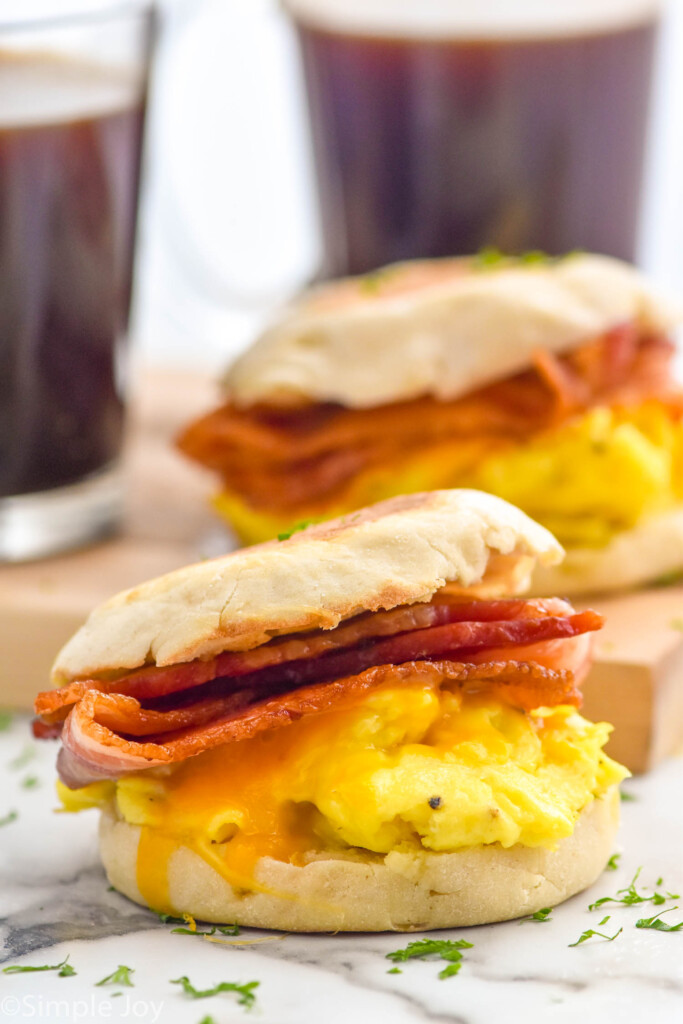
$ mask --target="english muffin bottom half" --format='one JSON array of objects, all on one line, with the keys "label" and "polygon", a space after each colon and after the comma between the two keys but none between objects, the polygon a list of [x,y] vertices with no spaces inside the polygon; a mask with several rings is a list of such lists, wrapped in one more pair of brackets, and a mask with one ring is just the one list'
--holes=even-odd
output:
[{"label": "english muffin bottom half", "polygon": [[591,635],[603,622],[593,610],[576,612],[565,599],[522,597],[534,568],[559,563],[563,551],[549,532],[497,497],[456,489],[398,497],[274,542],[187,567],[118,595],[97,609],[57,657],[53,672],[55,687],[36,699],[36,735],[61,737],[59,792],[66,810],[101,807],[100,851],[110,882],[127,897],[156,911],[213,921],[295,931],[422,930],[505,920],[551,906],[593,883],[610,856],[618,819],[617,783],[629,773],[602,752],[611,727],[589,722],[579,714],[579,686],[590,664]]}]

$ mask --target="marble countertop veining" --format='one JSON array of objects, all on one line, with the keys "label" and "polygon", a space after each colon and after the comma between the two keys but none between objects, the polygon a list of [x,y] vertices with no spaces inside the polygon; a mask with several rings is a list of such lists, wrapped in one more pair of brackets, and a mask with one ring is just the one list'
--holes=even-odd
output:
[{"label": "marble countertop veining", "polygon": [[[634,922],[664,907],[610,905],[589,913],[588,903],[628,885],[638,867],[643,866],[639,884],[650,890],[661,876],[665,890],[683,893],[683,760],[670,761],[648,776],[628,781],[625,788],[634,799],[623,803],[618,869],[605,872],[592,889],[556,909],[548,922],[515,922],[430,934],[440,938],[466,938],[474,948],[465,950],[459,975],[439,981],[440,962],[414,960],[401,965],[402,974],[390,974],[386,953],[405,946],[415,935],[279,935],[245,929],[237,939],[218,944],[196,936],[172,934],[170,926],[109,889],[97,855],[96,813],[54,814],[55,744],[32,742],[26,718],[17,717],[0,736],[0,822],[15,810],[18,816],[0,827],[0,920],[5,964],[57,964],[67,956],[77,975],[60,978],[56,972],[0,974],[0,1021],[40,1020],[84,1022],[137,1021],[147,1024],[200,1024],[207,1016],[215,1024],[251,1019],[258,1024],[442,1024],[517,1024],[605,1023],[636,1024],[646,1020],[683,1021],[683,934],[637,929]],[[170,980],[186,975],[197,988],[208,988],[219,982],[259,981],[254,1008],[246,1011],[232,992],[194,1001]],[[95,985],[121,963],[134,968],[133,987]],[[624,930],[612,943],[597,939],[569,948],[587,928],[612,934],[621,926]],[[683,900],[674,901],[681,910],[666,916],[673,922],[683,919]],[[608,912],[611,919],[599,930],[598,924]]]}]

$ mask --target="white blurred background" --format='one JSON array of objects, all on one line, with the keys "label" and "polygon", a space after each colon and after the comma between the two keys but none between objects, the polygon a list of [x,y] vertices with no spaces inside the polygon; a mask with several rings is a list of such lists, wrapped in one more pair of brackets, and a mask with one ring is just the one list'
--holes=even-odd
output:
[{"label": "white blurred background", "polygon": [[[278,303],[314,274],[319,254],[315,203],[301,82],[294,39],[275,0],[160,0],[163,22],[151,98],[146,169],[146,189],[141,226],[134,328],[138,354],[143,361],[212,370],[221,369],[256,333]],[[683,1],[669,0],[660,41],[638,261],[666,287],[683,294]]]}]

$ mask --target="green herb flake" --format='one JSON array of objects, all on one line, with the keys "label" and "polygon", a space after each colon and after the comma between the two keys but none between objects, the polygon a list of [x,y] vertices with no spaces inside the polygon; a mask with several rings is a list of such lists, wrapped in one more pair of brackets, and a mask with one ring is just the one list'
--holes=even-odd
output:
[{"label": "green herb flake", "polygon": [[314,520],[304,520],[297,523],[288,530],[277,535],[278,541],[284,541],[290,538],[294,534],[304,530],[308,527],[313,524]]},{"label": "green herb flake", "polygon": [[621,802],[636,802],[638,797],[622,789],[619,794]]},{"label": "green herb flake", "polygon": [[618,853],[614,853],[609,859],[606,865],[606,870],[617,870],[619,860],[622,854]]},{"label": "green herb flake", "polygon": [[473,948],[473,944],[465,940],[422,939],[411,942],[405,948],[388,953],[385,958],[398,962],[404,962],[410,959],[417,958],[437,957],[448,962],[449,966],[443,969],[438,976],[441,980],[456,975],[460,969],[463,949]]},{"label": "green herb flake", "polygon": [[185,994],[194,999],[211,997],[223,992],[235,992],[239,994],[238,1004],[248,1008],[252,1007],[255,1002],[254,990],[261,984],[257,981],[245,983],[221,982],[209,989],[199,990],[192,985],[187,976],[183,976],[173,980],[169,983],[181,985]]},{"label": "green herb flake", "polygon": [[18,770],[24,767],[36,758],[37,753],[35,745],[31,744],[27,744],[19,755],[11,761],[9,763],[9,768],[13,770]]},{"label": "green herb flake", "polygon": [[518,259],[521,264],[525,266],[544,265],[554,262],[553,258],[541,250],[531,250],[521,253],[518,258]]},{"label": "green herb flake", "polygon": [[169,923],[181,925],[185,924],[185,920],[182,918],[172,915],[172,914],[155,911],[151,911],[157,916],[161,923]]},{"label": "green herb flake", "polygon": [[395,966],[387,971],[388,972],[385,973],[394,975],[397,974],[401,974],[403,973],[401,969],[399,967]]},{"label": "green herb flake", "polygon": [[31,965],[13,965],[3,968],[2,973],[7,974],[28,973],[50,971],[57,971],[59,977],[66,977],[75,976],[77,972],[74,969],[68,962],[68,955],[64,960],[57,964],[53,965],[29,966]]},{"label": "green herb flake", "polygon": [[462,965],[461,961],[451,963],[445,968],[439,972],[438,977],[442,980],[456,975],[460,970]]},{"label": "green herb flake", "polygon": [[378,293],[381,287],[383,278],[381,271],[367,274],[360,278],[358,282],[358,286],[361,293],[368,295],[374,295]]},{"label": "green herb flake", "polygon": [[120,985],[128,987],[135,987],[130,975],[135,973],[134,969],[124,965],[118,965],[117,970],[100,981],[95,983],[95,987],[100,987],[111,984],[114,985]]},{"label": "green herb flake", "polygon": [[37,788],[40,784],[40,779],[36,776],[27,776],[22,780],[21,784],[22,788],[27,789],[32,789]]},{"label": "green herb flake", "polygon": [[214,936],[218,931],[221,935],[230,936],[238,936],[240,933],[240,927],[237,924],[223,927],[215,926],[205,932],[198,929],[193,929],[186,927],[179,927],[172,929],[171,934],[183,934],[201,936]]},{"label": "green herb flake", "polygon": [[0,818],[0,827],[3,827],[17,820],[19,816],[17,810],[12,810],[2,818]]},{"label": "green herb flake", "polygon": [[499,249],[493,246],[487,246],[480,249],[473,259],[472,262],[474,268],[480,270],[486,270],[498,268],[507,262],[509,258]]},{"label": "green herb flake", "polygon": [[[649,895],[638,891],[636,884],[643,867],[639,867],[629,885],[618,890],[615,897],[603,897],[588,906],[590,911],[595,910],[610,902],[628,906],[651,902],[655,905],[662,905],[668,900],[678,899],[680,894],[665,893],[655,890]],[[657,884],[661,885],[663,880],[659,879]]]},{"label": "green herb flake", "polygon": [[549,907],[545,907],[540,909],[532,915],[522,918],[520,924],[527,921],[544,922],[549,920],[553,908]]},{"label": "green herb flake", "polygon": [[610,936],[592,929],[589,929],[583,932],[580,937],[576,942],[569,944],[570,948],[577,946],[585,942],[594,937],[598,937],[610,942],[615,940],[624,929],[620,927],[614,935]]},{"label": "green herb flake", "polygon": [[210,1015],[206,1015],[198,1024],[216,1024],[215,1018]]},{"label": "green herb flake", "polygon": [[611,919],[611,915],[607,915],[598,923],[598,927],[602,927],[603,926]]},{"label": "green herb flake", "polygon": [[11,726],[13,719],[13,717],[10,712],[3,710],[0,713],[0,732],[7,731]]},{"label": "green herb flake", "polygon": [[667,932],[683,931],[683,920],[674,925],[671,925],[661,920],[662,915],[680,909],[676,906],[660,912],[656,915],[650,918],[642,918],[637,920],[636,924],[636,928],[643,929],[652,929]]}]

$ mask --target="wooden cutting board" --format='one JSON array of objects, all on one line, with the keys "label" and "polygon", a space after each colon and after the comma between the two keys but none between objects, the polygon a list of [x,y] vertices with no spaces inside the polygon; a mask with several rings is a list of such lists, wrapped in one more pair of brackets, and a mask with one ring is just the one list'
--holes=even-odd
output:
[{"label": "wooden cutting board", "polygon": [[[207,506],[214,480],[174,451],[172,440],[184,423],[216,403],[217,391],[207,376],[156,370],[143,374],[133,407],[126,461],[128,496],[123,530],[118,537],[81,551],[38,562],[0,567],[0,705],[29,710],[35,691],[48,686],[50,665],[60,647],[85,619],[91,608],[116,592],[195,560],[229,551],[234,543]],[[635,771],[646,770],[683,745],[683,587],[677,586],[591,602],[609,621],[597,640],[596,663],[585,685],[585,713],[590,718],[610,721],[616,726],[608,751]]]}]

